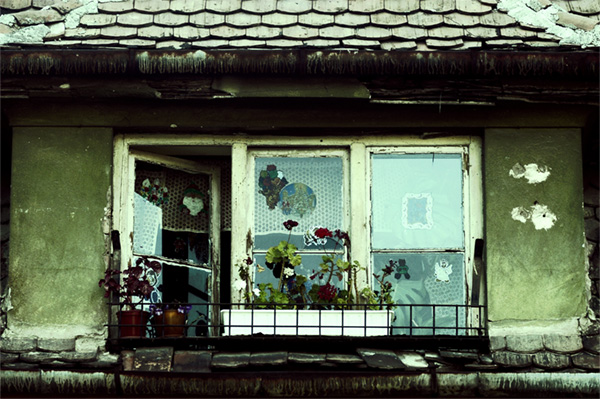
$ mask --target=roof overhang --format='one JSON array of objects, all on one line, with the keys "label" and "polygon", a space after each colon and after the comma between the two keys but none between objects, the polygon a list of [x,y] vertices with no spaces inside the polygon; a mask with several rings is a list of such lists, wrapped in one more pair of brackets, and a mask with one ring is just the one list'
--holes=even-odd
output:
[{"label": "roof overhang", "polygon": [[4,75],[170,75],[190,74],[205,75],[246,74],[320,76],[336,75],[341,76],[391,76],[395,75],[444,76],[453,75],[527,77],[551,77],[555,76],[584,79],[598,79],[599,69],[599,52],[535,52],[501,51],[394,52],[386,51],[311,50],[288,50],[266,51],[259,50],[209,51],[119,49],[101,50],[13,50],[7,49],[2,51],[0,72]]}]

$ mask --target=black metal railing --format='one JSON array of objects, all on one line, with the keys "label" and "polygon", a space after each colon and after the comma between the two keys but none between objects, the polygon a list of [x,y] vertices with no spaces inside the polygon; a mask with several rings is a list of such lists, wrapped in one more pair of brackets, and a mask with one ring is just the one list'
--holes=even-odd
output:
[{"label": "black metal railing", "polygon": [[195,339],[242,336],[282,336],[311,337],[340,336],[363,337],[413,337],[436,336],[463,337],[486,337],[486,308],[482,305],[416,304],[369,305],[365,304],[347,305],[315,304],[303,305],[277,304],[213,303],[198,302],[194,303],[161,304],[163,309],[150,313],[152,303],[142,303],[137,305],[138,312],[122,311],[123,303],[111,303],[111,337],[120,339],[141,338]]}]

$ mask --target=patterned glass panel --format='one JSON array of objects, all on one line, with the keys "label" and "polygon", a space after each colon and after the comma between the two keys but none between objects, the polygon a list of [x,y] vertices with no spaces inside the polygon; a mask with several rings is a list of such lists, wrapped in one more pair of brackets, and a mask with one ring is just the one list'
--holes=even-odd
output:
[{"label": "patterned glass panel", "polygon": [[[385,279],[393,284],[392,296],[394,304],[411,305],[462,305],[466,304],[465,283],[464,258],[462,253],[439,253],[386,253],[373,255],[374,273],[382,277],[384,268],[391,267],[392,273]],[[433,327],[437,328],[434,334],[457,335],[456,327],[465,327],[465,308],[448,307],[441,306],[437,307],[425,306],[407,306],[395,308],[394,334],[433,335]],[[464,335],[464,330],[458,330],[458,335]]]},{"label": "patterned glass panel", "polygon": [[342,159],[337,157],[305,157],[301,158],[285,157],[260,157],[255,160],[254,189],[254,250],[266,250],[283,240],[287,240],[289,232],[283,227],[283,222],[290,219],[297,221],[299,225],[294,228],[290,241],[300,249],[304,249],[303,234],[313,226],[322,226],[331,230],[343,229],[343,168]]},{"label": "patterned glass panel", "polygon": [[375,154],[372,159],[372,249],[462,248],[464,244],[462,189],[462,154]]}]

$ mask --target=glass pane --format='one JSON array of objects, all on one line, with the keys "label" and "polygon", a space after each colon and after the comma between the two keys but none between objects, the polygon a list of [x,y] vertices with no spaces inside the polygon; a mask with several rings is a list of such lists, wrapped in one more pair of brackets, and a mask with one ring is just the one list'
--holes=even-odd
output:
[{"label": "glass pane", "polygon": [[302,237],[304,232],[315,226],[322,226],[331,230],[343,229],[343,172],[342,159],[338,157],[299,158],[283,157],[259,157],[255,159],[254,189],[254,216],[255,250],[266,250],[283,240],[287,240],[289,232],[283,227],[283,222],[290,219],[297,221],[299,225],[293,229],[293,234],[290,241],[300,249],[304,248]]},{"label": "glass pane", "polygon": [[[314,283],[324,285],[329,278],[328,274],[323,276],[318,274],[320,267],[319,265],[322,260],[322,255],[312,255],[302,254],[302,263],[295,268],[296,275],[303,275],[307,278],[307,282],[305,284],[306,290],[309,291]],[[272,283],[273,287],[277,289],[279,281],[274,272],[265,266],[265,255],[256,255],[255,258],[257,262],[264,270],[260,272],[257,268],[254,272],[254,283],[255,287],[263,283]],[[330,284],[340,289],[344,287],[344,282],[339,280],[335,275],[330,279]],[[315,275],[314,279],[310,278]]]},{"label": "glass pane", "polygon": [[462,154],[378,154],[372,156],[372,249],[463,248],[464,242],[462,199]]},{"label": "glass pane", "polygon": [[[385,279],[393,285],[392,297],[395,304],[410,305],[466,305],[464,266],[464,255],[460,253],[387,253],[373,255],[374,273],[382,277],[384,268],[391,267],[392,273]],[[433,329],[428,327],[434,327],[434,308],[430,306],[403,306],[395,309],[394,334],[433,335]],[[466,322],[465,313],[465,308],[447,307],[440,306],[435,308],[435,327],[464,327]],[[435,331],[436,334],[445,334],[456,335],[456,329],[442,328]],[[374,282],[373,290],[379,290],[378,283]],[[459,335],[464,334],[464,330],[458,330]]]},{"label": "glass pane", "polygon": [[191,174],[143,162],[137,162],[134,201],[134,235],[133,252],[137,254],[162,256],[174,259],[178,259],[197,264],[206,264],[210,262],[208,247],[209,208],[208,194],[209,176],[204,174]]}]

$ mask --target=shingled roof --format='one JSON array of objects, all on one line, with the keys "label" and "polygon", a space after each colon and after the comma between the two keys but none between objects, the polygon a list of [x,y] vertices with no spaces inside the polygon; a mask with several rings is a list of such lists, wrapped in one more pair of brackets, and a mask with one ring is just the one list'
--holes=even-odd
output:
[{"label": "shingled roof", "polygon": [[71,49],[126,48],[155,50],[280,49],[346,49],[399,51],[482,50],[510,49],[525,50],[588,49],[600,46],[600,2],[596,0],[3,0],[0,21],[0,44],[4,49],[37,48]]}]

